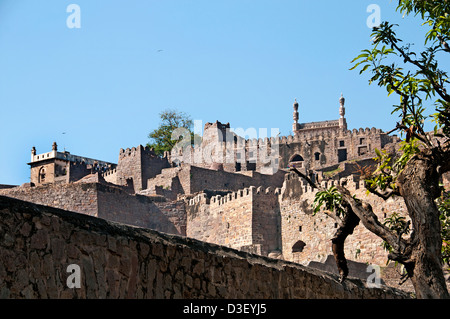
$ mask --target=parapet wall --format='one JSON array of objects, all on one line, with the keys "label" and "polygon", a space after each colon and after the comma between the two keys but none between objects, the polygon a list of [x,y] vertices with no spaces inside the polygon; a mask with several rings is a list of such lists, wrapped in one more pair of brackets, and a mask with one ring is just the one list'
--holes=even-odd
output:
[{"label": "parapet wall", "polygon": [[[318,189],[313,189],[296,175],[288,174],[281,192],[280,201],[283,257],[288,260],[307,265],[310,261],[324,262],[331,253],[331,239],[338,228],[335,221],[322,212],[313,215],[312,205]],[[360,223],[346,240],[345,245],[345,254],[347,259],[359,262],[374,264],[382,266],[387,263],[387,253],[382,246],[382,240],[368,230]],[[403,197],[392,197],[386,201],[372,194],[367,194],[364,185],[364,181],[360,181],[358,176],[351,176],[336,181],[322,182],[324,189],[337,184],[344,185],[355,196],[371,205],[375,214],[381,222],[395,212],[409,219]],[[300,251],[294,247],[299,247],[299,242],[303,246]]]},{"label": "parapet wall", "polygon": [[[28,203],[0,196],[0,284],[0,298],[56,298],[140,298],[250,298],[254,299],[275,298],[407,298],[406,294],[388,287],[368,288],[360,280],[348,280],[341,285],[336,276],[295,264],[249,254],[224,247],[205,243],[190,239],[158,233],[154,231],[112,223],[92,217]],[[78,265],[80,272],[80,288],[67,288],[67,278],[72,273],[67,270],[69,265]]]},{"label": "parapet wall", "polygon": [[[171,160],[208,168],[215,163],[221,163],[226,171],[243,171],[254,170],[270,174],[274,171],[288,167],[290,158],[296,155],[301,155],[309,169],[318,169],[339,163],[348,159],[360,159],[373,156],[376,148],[380,149],[389,143],[396,143],[400,140],[395,136],[390,136],[378,129],[373,127],[349,130],[339,129],[315,129],[300,131],[288,136],[245,139],[228,130],[225,135],[220,129],[213,129],[211,135],[216,138],[209,138],[209,134],[204,134],[201,145],[193,148],[191,144],[184,147],[175,147],[171,153]],[[217,138],[218,134],[223,134],[222,138]],[[251,135],[257,135],[256,130]]]},{"label": "parapet wall", "polygon": [[0,195],[6,196],[38,204],[59,208],[64,210],[73,211],[83,214],[94,216],[98,216],[98,207],[97,190],[94,184],[69,183],[71,184],[50,184],[34,187],[26,186],[26,184],[22,186],[4,190],[0,190]]},{"label": "parapet wall", "polygon": [[118,185],[127,185],[127,179],[132,179],[135,191],[138,192],[147,188],[147,180],[156,176],[161,173],[161,170],[170,166],[166,157],[162,158],[158,157],[150,148],[139,145],[140,146],[124,149],[120,149],[119,158],[116,175],[115,178]]},{"label": "parapet wall", "polygon": [[280,242],[279,225],[280,221],[279,214],[278,196],[280,189],[257,187],[252,186],[222,196],[218,195],[208,198],[207,194],[201,193],[189,200],[187,207],[187,236],[199,240],[257,253],[263,255],[268,255],[270,252],[280,250]]},{"label": "parapet wall", "polygon": [[[392,139],[397,140],[397,138],[393,136],[389,136],[380,129],[365,127],[367,128],[362,128],[350,130],[341,130],[335,131],[335,130],[315,132],[315,131],[298,132],[293,135],[265,138],[253,138],[245,139],[239,136],[235,137],[234,133],[230,132],[229,137],[233,137],[233,140],[228,140],[224,141],[224,145],[231,143],[235,146],[242,145],[246,148],[262,148],[274,144],[286,144],[302,142],[312,139],[331,139],[341,137],[355,138],[358,137],[381,135],[389,137]],[[194,152],[194,148],[191,146],[186,149],[190,152]],[[183,154],[173,154],[176,157]],[[229,136],[224,134],[224,138]],[[178,153],[180,150],[178,147],[177,149]]]},{"label": "parapet wall", "polygon": [[75,212],[140,227],[145,227],[163,232],[182,235],[186,235],[186,215],[183,201],[172,201],[168,202],[163,198],[159,196],[150,197],[139,195],[130,195],[118,187],[110,186],[99,183],[92,182],[90,183],[76,183],[53,185],[54,184],[37,187],[18,187],[4,190],[0,190],[0,194],[9,197]]},{"label": "parapet wall", "polygon": [[207,190],[232,191],[236,191],[243,188],[253,186],[261,186],[265,188],[270,187],[281,187],[284,179],[285,172],[279,171],[275,174],[271,175],[267,175],[256,172],[246,172],[250,174],[244,174],[213,170],[183,164],[181,170],[178,175],[180,182],[185,194],[193,194]]}]

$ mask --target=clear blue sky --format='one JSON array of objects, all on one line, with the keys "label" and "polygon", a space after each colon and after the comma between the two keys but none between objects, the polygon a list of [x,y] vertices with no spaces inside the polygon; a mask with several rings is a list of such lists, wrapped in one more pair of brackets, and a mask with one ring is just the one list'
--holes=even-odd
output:
[{"label": "clear blue sky", "polygon": [[[292,124],[292,103],[296,97],[300,105],[300,122],[337,119],[340,93],[345,93],[348,128],[373,127],[390,130],[397,119],[390,115],[392,105],[398,102],[396,97],[387,97],[384,89],[368,85],[368,75],[360,76],[358,71],[349,71],[350,61],[364,49],[370,47],[370,29],[366,26],[368,4],[375,3],[381,7],[381,19],[400,23],[399,35],[411,42],[422,45],[423,28],[412,18],[403,19],[395,10],[397,1],[333,0],[316,1],[294,0],[131,0],[127,1],[97,0],[0,0],[0,184],[21,184],[29,181],[30,150],[34,145],[39,153],[49,151],[53,142],[74,154],[117,163],[119,149],[147,144],[147,134],[158,125],[160,112],[168,108],[186,112],[194,119],[206,122],[230,122],[232,128],[279,128],[282,135],[289,135]],[[81,29],[68,28],[66,7],[73,3],[80,6]]]}]

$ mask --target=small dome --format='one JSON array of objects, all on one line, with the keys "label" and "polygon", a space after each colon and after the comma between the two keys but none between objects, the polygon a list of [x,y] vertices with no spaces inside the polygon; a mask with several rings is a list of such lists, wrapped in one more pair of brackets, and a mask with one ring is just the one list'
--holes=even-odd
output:
[{"label": "small dome", "polygon": [[344,105],[345,101],[345,97],[344,99],[342,92],[341,95],[341,96],[339,100],[341,105]]}]

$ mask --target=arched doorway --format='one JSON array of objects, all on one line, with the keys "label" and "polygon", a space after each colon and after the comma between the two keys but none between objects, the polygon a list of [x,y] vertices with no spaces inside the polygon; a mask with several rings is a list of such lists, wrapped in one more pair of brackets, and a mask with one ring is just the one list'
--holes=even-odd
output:
[{"label": "arched doorway", "polygon": [[302,253],[304,248],[306,245],[306,243],[300,240],[299,239],[292,247],[292,260],[293,262],[302,263],[301,256]]},{"label": "arched doorway", "polygon": [[296,242],[292,247],[292,253],[297,253],[302,252],[304,248],[306,245],[306,243],[300,240]]},{"label": "arched doorway", "polygon": [[289,161],[289,167],[303,168],[303,164],[304,160],[302,156],[298,154],[293,155]]}]

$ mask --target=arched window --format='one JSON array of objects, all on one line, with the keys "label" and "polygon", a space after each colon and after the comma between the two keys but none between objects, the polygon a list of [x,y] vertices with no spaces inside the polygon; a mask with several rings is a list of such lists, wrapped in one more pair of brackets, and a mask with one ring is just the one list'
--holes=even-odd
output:
[{"label": "arched window", "polygon": [[45,167],[41,167],[39,171],[38,179],[39,183],[41,183],[45,182],[46,175],[46,171]]},{"label": "arched window", "polygon": [[295,253],[302,252],[304,248],[306,245],[306,243],[300,240],[296,242],[292,247],[292,253]]}]

